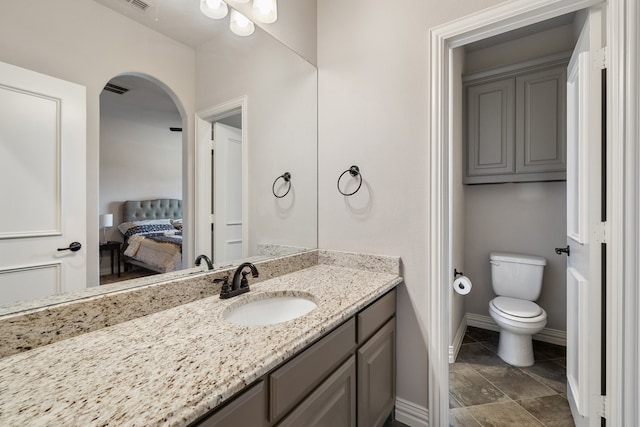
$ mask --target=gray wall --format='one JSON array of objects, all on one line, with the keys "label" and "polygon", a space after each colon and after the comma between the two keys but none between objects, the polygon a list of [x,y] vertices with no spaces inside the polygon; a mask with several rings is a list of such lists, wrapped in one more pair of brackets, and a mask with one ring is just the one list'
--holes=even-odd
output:
[{"label": "gray wall", "polygon": [[[397,388],[398,398],[409,402],[422,411],[428,406],[429,359],[427,353],[429,334],[427,294],[430,286],[444,286],[444,283],[427,283],[425,269],[427,253],[429,162],[429,29],[496,4],[499,0],[459,0],[454,3],[417,0],[397,0],[391,3],[379,0],[323,0],[318,2],[319,130],[319,247],[340,250],[349,250],[402,256],[403,284],[398,293]],[[335,188],[338,175],[353,164],[360,165],[365,183],[359,193],[349,198],[342,197]]]},{"label": "gray wall", "polygon": [[[463,158],[463,126],[462,122],[463,100],[463,88],[461,78],[465,60],[464,47],[454,49],[452,57],[453,100],[452,105],[453,118],[452,129],[452,166],[451,189],[452,193],[451,204],[451,219],[452,223],[451,238],[451,254],[450,283],[452,284],[454,279],[453,272],[454,268],[467,274],[465,263],[465,218],[466,214],[465,187],[462,182]],[[452,345],[466,313],[465,301],[470,297],[457,294],[450,285],[449,290],[450,300],[449,343]]]},{"label": "gray wall", "polygon": [[557,256],[554,251],[555,247],[566,246],[566,186],[564,181],[540,183],[515,183],[466,186],[466,215],[465,272],[473,282],[472,297],[466,300],[466,312],[488,316],[489,301],[495,296],[491,286],[489,255],[490,251],[512,252],[544,256],[548,262],[544,272],[542,294],[537,303],[548,313],[548,328],[566,331],[566,256]]}]

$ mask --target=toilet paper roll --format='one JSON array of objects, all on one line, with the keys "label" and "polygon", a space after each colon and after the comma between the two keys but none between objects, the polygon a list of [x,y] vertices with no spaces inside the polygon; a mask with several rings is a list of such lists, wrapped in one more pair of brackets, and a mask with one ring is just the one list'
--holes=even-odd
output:
[{"label": "toilet paper roll", "polygon": [[471,290],[472,286],[471,280],[467,277],[465,276],[461,276],[454,280],[453,285],[455,291],[459,294],[464,295],[468,294]]}]

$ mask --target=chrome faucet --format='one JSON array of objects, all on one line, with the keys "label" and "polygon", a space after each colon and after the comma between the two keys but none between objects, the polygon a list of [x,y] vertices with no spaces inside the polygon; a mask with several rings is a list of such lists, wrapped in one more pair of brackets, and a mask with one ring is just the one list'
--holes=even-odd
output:
[{"label": "chrome faucet", "polygon": [[213,264],[211,260],[208,256],[201,254],[203,255],[200,255],[196,258],[195,263],[196,266],[200,266],[202,260],[204,259],[207,264],[208,268],[208,270],[213,270],[214,268]]},{"label": "chrome faucet", "polygon": [[247,278],[248,272],[243,271],[245,267],[249,267],[253,278],[255,278],[259,276],[258,270],[252,263],[246,262],[238,266],[233,276],[231,284],[224,283],[220,295],[220,299],[225,299],[245,293],[250,290]]}]

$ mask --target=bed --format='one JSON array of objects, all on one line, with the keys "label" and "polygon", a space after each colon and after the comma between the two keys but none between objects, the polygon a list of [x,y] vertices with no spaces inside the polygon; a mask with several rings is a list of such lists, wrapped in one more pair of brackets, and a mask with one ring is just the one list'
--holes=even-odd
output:
[{"label": "bed", "polygon": [[117,227],[124,236],[123,256],[126,272],[134,265],[156,272],[164,273],[182,269],[182,201],[178,199],[156,199],[154,200],[129,201],[123,202],[123,222]]}]

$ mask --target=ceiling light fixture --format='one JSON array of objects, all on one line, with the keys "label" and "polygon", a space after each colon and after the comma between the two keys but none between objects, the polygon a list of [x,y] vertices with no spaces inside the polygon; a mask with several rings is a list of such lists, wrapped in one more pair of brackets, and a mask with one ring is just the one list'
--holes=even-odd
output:
[{"label": "ceiling light fixture", "polygon": [[227,16],[228,12],[228,6],[224,1],[220,0],[200,0],[200,8],[203,14],[210,18],[215,19],[221,19]]},{"label": "ceiling light fixture", "polygon": [[277,19],[277,0],[253,0],[253,12],[255,19],[263,23],[274,23]]},{"label": "ceiling light fixture", "polygon": [[[273,23],[277,20],[277,0],[253,0],[252,9],[252,17],[257,21],[268,24]],[[254,22],[236,10],[232,8],[230,20],[230,28],[233,33],[240,36],[250,36],[255,30]],[[222,19],[226,17],[229,9],[227,3],[223,0],[200,0],[200,7],[203,14],[212,19]],[[249,3],[250,0],[231,0],[239,4]]]},{"label": "ceiling light fixture", "polygon": [[255,29],[254,23],[245,16],[239,12],[232,8],[230,19],[230,28],[233,33],[239,36],[247,36],[252,35]]}]

